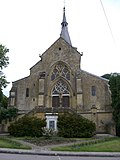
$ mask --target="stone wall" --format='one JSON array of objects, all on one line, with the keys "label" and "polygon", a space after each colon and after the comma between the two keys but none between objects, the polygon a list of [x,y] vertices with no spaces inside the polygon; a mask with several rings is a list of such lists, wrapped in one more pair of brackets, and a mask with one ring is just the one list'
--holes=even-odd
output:
[{"label": "stone wall", "polygon": [[[108,82],[107,80],[100,77],[96,76],[84,71],[81,71],[82,90],[83,96],[83,101],[84,107],[83,109],[88,111],[91,110],[92,106],[96,106],[99,111],[104,110],[104,111],[107,110],[111,111],[111,97],[109,89]],[[94,96],[92,94],[92,86],[95,86],[96,92]]]}]

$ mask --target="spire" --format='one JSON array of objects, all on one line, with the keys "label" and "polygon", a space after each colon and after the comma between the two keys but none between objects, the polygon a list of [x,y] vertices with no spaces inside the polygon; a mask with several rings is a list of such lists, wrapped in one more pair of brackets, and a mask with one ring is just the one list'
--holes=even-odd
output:
[{"label": "spire", "polygon": [[66,22],[65,8],[64,6],[63,11],[63,20],[61,24],[62,26],[60,37],[61,37],[71,45],[72,45],[69,34],[67,24],[68,26],[67,20]]}]

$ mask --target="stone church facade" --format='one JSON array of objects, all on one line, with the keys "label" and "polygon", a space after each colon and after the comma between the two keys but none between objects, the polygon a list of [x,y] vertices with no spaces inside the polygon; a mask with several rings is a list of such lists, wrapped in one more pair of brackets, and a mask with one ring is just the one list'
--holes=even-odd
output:
[{"label": "stone church facade", "polygon": [[81,56],[82,56],[72,44],[70,38],[68,31],[65,13],[65,9],[64,7],[63,20],[61,24],[62,26],[60,37],[41,55],[41,59],[34,66],[30,68],[30,76],[18,80],[12,83],[12,87],[10,91],[10,106],[14,106],[19,109],[19,114],[35,115],[38,117],[47,119],[47,127],[57,129],[57,120],[58,114],[65,112],[75,112],[85,117],[90,120],[94,121],[96,125],[96,131],[100,133],[108,132],[114,134],[114,130],[112,117],[111,98],[111,94],[109,89],[108,80],[105,79],[92,74],[81,69]]}]

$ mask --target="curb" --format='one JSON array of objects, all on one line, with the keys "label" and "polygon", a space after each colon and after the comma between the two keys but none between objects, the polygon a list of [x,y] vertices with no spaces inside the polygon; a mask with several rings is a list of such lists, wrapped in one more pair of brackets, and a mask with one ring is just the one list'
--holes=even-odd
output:
[{"label": "curb", "polygon": [[110,152],[59,152],[55,151],[57,152],[51,151],[40,151],[38,152],[34,150],[29,151],[31,150],[25,150],[9,149],[0,149],[0,153],[4,153],[15,154],[32,155],[36,155],[51,156],[72,156],[72,157],[76,156],[79,157],[77,156],[82,157],[120,157],[120,152],[112,152],[114,153]]}]

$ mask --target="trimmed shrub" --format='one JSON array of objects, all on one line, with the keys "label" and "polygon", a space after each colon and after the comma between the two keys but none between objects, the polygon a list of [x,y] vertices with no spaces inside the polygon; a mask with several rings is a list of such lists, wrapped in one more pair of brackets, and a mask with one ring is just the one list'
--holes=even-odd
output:
[{"label": "trimmed shrub", "polygon": [[57,123],[58,131],[58,135],[66,138],[83,138],[83,137],[85,138],[93,136],[95,132],[96,128],[94,123],[85,118],[81,116],[76,114],[65,113],[60,115],[59,114],[58,121],[58,125]]},{"label": "trimmed shrub", "polygon": [[38,119],[40,118],[32,117],[25,116],[19,119],[15,122],[10,125],[8,129],[8,131],[10,134],[11,135],[17,137],[29,136],[32,137],[41,137],[43,134],[43,129],[46,125],[46,121],[44,120]]}]

